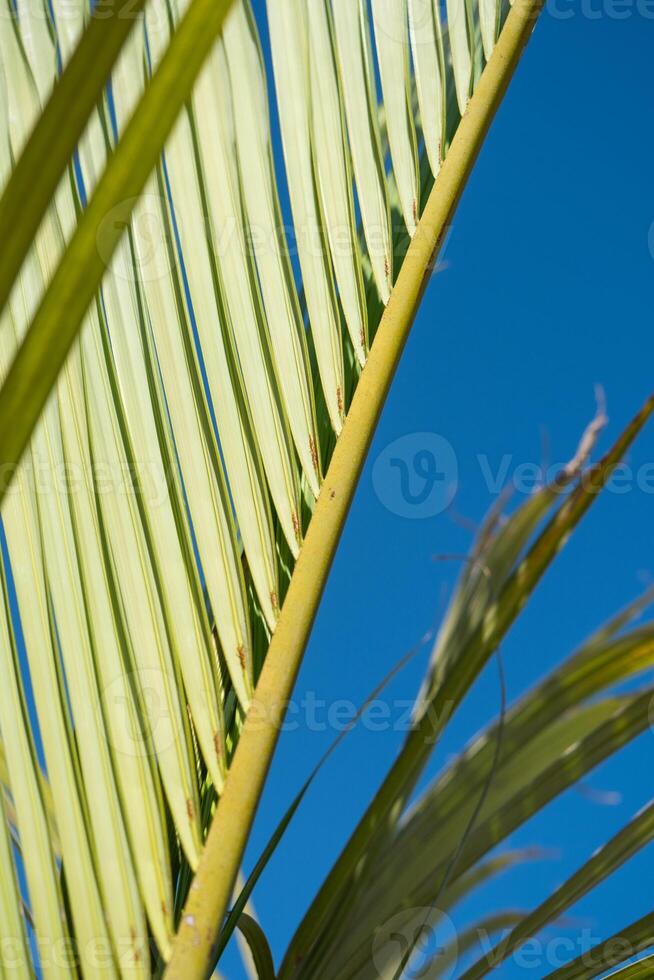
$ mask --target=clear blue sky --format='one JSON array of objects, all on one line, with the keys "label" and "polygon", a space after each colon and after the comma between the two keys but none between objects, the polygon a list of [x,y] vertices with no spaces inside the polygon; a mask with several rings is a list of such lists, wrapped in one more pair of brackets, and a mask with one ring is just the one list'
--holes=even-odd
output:
[{"label": "clear blue sky", "polygon": [[[478,523],[493,500],[477,456],[484,454],[494,475],[508,453],[514,466],[542,461],[542,431],[547,430],[553,460],[567,459],[594,410],[594,383],[606,388],[610,421],[604,448],[654,387],[653,343],[654,262],[648,242],[654,217],[652,65],[654,6],[611,0],[559,0],[544,14],[486,144],[459,209],[445,255],[446,266],[431,282],[380,424],[338,552],[297,687],[297,698],[313,691],[316,699],[359,701],[430,625],[445,586],[451,587],[457,569],[432,562],[432,554],[467,550],[471,534],[453,519],[455,513]],[[606,617],[641,590],[643,576],[654,572],[654,493],[636,489],[600,500],[548,575],[503,647],[509,692],[514,697],[553,666]],[[318,778],[255,892],[255,905],[279,957],[302,914],[392,760],[402,736],[359,732],[350,736]],[[603,807],[573,790],[512,837],[513,845],[538,844],[559,850],[558,859],[509,874],[467,909],[477,915],[502,906],[530,907],[544,897],[651,797],[653,735],[649,733],[590,777],[591,787],[621,791],[622,803]],[[458,491],[449,512],[413,521],[389,511],[376,494],[372,476],[375,459],[397,438],[420,431],[440,434],[453,446],[458,464]],[[587,925],[604,936],[650,909],[654,851],[650,848],[574,909],[568,932],[573,938]],[[249,850],[250,866],[304,778],[333,735],[301,729],[282,737]],[[470,696],[435,756],[433,770],[498,710],[497,682],[489,673]],[[387,696],[406,699],[414,695],[425,660],[406,670]],[[650,426],[631,453],[634,467],[654,461],[654,431]],[[547,971],[507,964],[501,977],[541,976]],[[224,963],[230,978],[242,975],[232,955]]]}]

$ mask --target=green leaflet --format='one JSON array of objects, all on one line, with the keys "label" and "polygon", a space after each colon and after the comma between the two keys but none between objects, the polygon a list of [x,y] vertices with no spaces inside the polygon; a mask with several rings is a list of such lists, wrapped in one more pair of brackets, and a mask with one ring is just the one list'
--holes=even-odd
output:
[{"label": "green leaflet", "polygon": [[[6,753],[7,779],[6,786],[10,790],[15,810],[16,831],[21,842],[24,870],[32,903],[32,914],[37,941],[45,950],[68,940],[65,924],[62,920],[61,901],[53,851],[52,801],[48,800],[49,812],[44,801],[44,783],[38,764],[24,699],[11,616],[5,569],[1,568],[2,594],[0,599],[0,715],[3,720],[2,731]],[[45,956],[43,965],[44,977],[68,977],[72,973],[66,964],[60,964]],[[20,946],[23,942],[22,924],[18,932],[15,924],[9,926],[10,909],[4,908],[2,936],[12,936]],[[23,975],[29,976],[27,949],[22,948]],[[13,861],[2,858],[6,876],[13,876]],[[14,914],[21,903],[15,901]],[[3,346],[9,346],[8,333]],[[5,823],[4,815],[0,815],[0,820]],[[6,323],[2,329],[10,330]],[[4,352],[1,361],[5,361]]]},{"label": "green leaflet", "polygon": [[419,0],[408,0],[409,26],[417,92],[425,146],[432,173],[436,177],[440,169],[446,142],[446,73],[439,3],[424,3]]},{"label": "green leaflet", "polygon": [[[209,218],[217,247],[217,264],[224,292],[229,326],[228,335],[234,358],[240,362],[244,385],[244,391],[276,512],[291,552],[297,558],[301,543],[299,479],[292,452],[292,445],[283,408],[278,398],[276,380],[259,287],[250,272],[238,176],[231,88],[224,48],[220,44],[211,52],[193,95],[194,119],[214,118],[214,127],[196,126],[201,173],[209,209]],[[219,236],[226,229],[232,229],[231,234]]]},{"label": "green leaflet", "polygon": [[410,236],[414,234],[418,223],[420,200],[419,162],[416,135],[411,102],[411,94],[407,0],[372,0],[373,21],[392,164],[405,224]]},{"label": "green leaflet", "polygon": [[237,927],[245,939],[252,955],[258,980],[275,980],[275,973],[273,959],[265,933],[255,918],[243,911],[238,918]]},{"label": "green leaflet", "polygon": [[461,115],[465,113],[472,90],[473,78],[473,58],[472,54],[473,46],[473,28],[470,17],[470,9],[468,0],[446,0],[448,40],[451,54],[458,107]]},{"label": "green leaflet", "polygon": [[340,318],[330,256],[325,248],[323,229],[325,225],[316,179],[311,133],[311,101],[309,59],[308,16],[304,0],[290,0],[283,4],[267,0],[267,6],[275,80],[285,161],[295,229],[297,249],[301,267],[309,320],[324,396],[333,430],[338,435],[341,431],[345,409],[345,383]]},{"label": "green leaflet", "polygon": [[[78,940],[89,949],[92,942],[108,941],[100,905],[98,887],[83,815],[83,804],[72,754],[67,720],[61,696],[60,679],[53,642],[40,526],[33,493],[33,470],[22,464],[16,476],[16,487],[4,503],[3,516],[10,553],[23,556],[14,566],[13,572],[27,650],[36,708],[41,730],[49,732],[44,748],[63,858],[70,857],[71,864],[67,872],[67,886],[73,902],[73,920]],[[43,896],[47,897],[47,863],[38,867],[37,880],[43,878]],[[5,323],[0,334],[6,346],[9,324]],[[114,965],[111,960],[107,965],[107,975],[115,976]],[[37,929],[47,929],[39,910]],[[32,864],[27,869],[32,876]],[[6,354],[1,358],[6,365]]]},{"label": "green leaflet", "polygon": [[348,132],[358,199],[361,211],[363,232],[378,292],[384,305],[388,302],[393,280],[393,254],[389,198],[385,175],[378,116],[378,108],[374,87],[371,46],[367,14],[363,0],[333,0],[334,26]]},{"label": "green leaflet", "polygon": [[[112,543],[116,548],[111,558],[122,566],[120,579],[129,593],[125,602],[128,613],[128,626],[133,627],[132,636],[139,636],[139,663],[136,669],[139,683],[145,682],[148,710],[153,711],[151,727],[162,765],[168,759],[173,765],[163,765],[164,782],[186,851],[192,864],[196,863],[199,841],[197,826],[197,807],[194,803],[194,774],[189,769],[189,752],[187,743],[186,758],[180,751],[187,739],[176,733],[169,739],[169,724],[162,725],[160,714],[162,703],[172,706],[165,716],[173,730],[185,731],[184,709],[173,704],[179,693],[179,677],[175,676],[167,659],[166,647],[168,631],[161,620],[161,614],[153,605],[153,590],[162,595],[148,566],[148,559],[144,542],[135,541],[130,535],[139,534],[131,502],[115,498],[106,503],[107,510],[112,510],[114,515],[102,518],[113,527]],[[136,862],[149,906],[151,920],[161,948],[165,955],[171,931],[171,885],[164,882],[168,864],[166,860],[163,833],[148,834],[143,840],[152,839],[155,844],[155,855],[148,860],[146,847],[135,849],[139,855]],[[105,427],[100,442],[106,451],[116,438],[111,421],[111,409],[106,407],[114,397],[117,389],[107,398],[108,387],[101,361],[99,340],[97,336],[85,350],[85,369],[87,390],[92,389],[95,404],[104,392],[106,406],[90,412],[92,438],[97,442],[98,427]],[[216,759],[216,750],[219,746],[216,735],[221,726],[220,715],[222,708],[217,702],[208,714],[202,706],[212,690],[212,684],[207,682],[207,674],[194,681],[192,671],[197,659],[186,656],[183,662],[192,700],[196,705],[196,715],[204,750],[210,763]],[[108,298],[106,309],[115,322],[125,319],[134,321],[134,311],[129,307],[130,293]],[[140,821],[150,814],[149,827],[155,828],[159,819],[159,805],[149,789],[150,804],[133,806],[131,820]],[[166,533],[174,547],[168,549],[167,560],[164,567],[168,577],[176,575],[185,589],[184,562],[169,560],[175,551],[176,533],[174,527]],[[130,677],[117,676],[110,688],[116,696],[109,702],[117,706],[124,700],[131,704]],[[128,763],[120,769],[124,787],[133,795],[139,786],[147,784],[130,778]],[[95,151],[97,164],[97,139],[94,145],[92,137],[83,144],[83,158],[88,168],[89,155]],[[156,525],[160,531],[167,512],[155,507]],[[132,411],[131,420],[142,424],[148,417],[147,412]],[[159,468],[160,480],[151,488],[157,492],[167,482]],[[66,220],[69,227],[74,221],[72,207],[68,202]],[[168,615],[168,624],[174,623],[179,632],[185,625]],[[149,763],[146,759],[140,772],[147,783],[147,767]],[[121,472],[122,459],[117,456],[118,466],[111,471],[114,475]],[[218,783],[221,777],[221,769],[214,766],[214,775]],[[141,452],[140,459],[145,463],[150,463],[149,454]],[[126,724],[124,716],[115,720],[118,726]],[[196,613],[190,610],[188,622],[193,623]],[[148,598],[140,596],[144,587],[150,591]],[[68,576],[56,576],[63,586]],[[138,350],[131,363],[139,365]],[[149,493],[147,499],[155,502],[154,493]],[[147,394],[147,384],[141,388],[141,394]],[[183,645],[189,642],[188,631],[186,640],[177,641]],[[123,366],[130,355],[123,354]],[[152,617],[151,626],[148,622],[148,611]],[[63,16],[64,26],[68,27],[68,20]],[[119,698],[118,684],[124,694]],[[103,651],[109,641],[103,639]],[[39,65],[47,64],[47,60],[41,59]],[[38,297],[38,289],[30,294]],[[89,173],[89,185],[94,180]],[[133,562],[135,547],[137,560]],[[191,629],[197,634],[195,623]],[[120,339],[120,332],[113,340]],[[129,547],[123,549],[126,540]],[[209,719],[209,731],[205,719]],[[114,350],[120,352],[114,343]],[[110,855],[103,859],[110,861]],[[127,376],[124,368],[123,379]],[[122,441],[122,433],[117,444]]]},{"label": "green leaflet", "polygon": [[[651,947],[654,940],[654,913],[649,913],[633,923],[621,929],[611,937],[589,950],[573,961],[548,975],[548,980],[592,980],[610,968],[616,966]],[[646,957],[636,963],[609,975],[609,976],[648,978],[651,974],[651,970],[654,963],[654,957]]]},{"label": "green leaflet", "polygon": [[368,322],[360,254],[358,247],[351,172],[340,83],[335,53],[331,9],[326,0],[308,3],[308,31],[310,42],[309,54],[314,156],[325,226],[342,307],[356,357],[361,367],[365,363],[368,349]]},{"label": "green leaflet", "polygon": [[488,61],[492,54],[499,32],[501,12],[501,5],[500,0],[479,0],[479,20],[485,60]]}]

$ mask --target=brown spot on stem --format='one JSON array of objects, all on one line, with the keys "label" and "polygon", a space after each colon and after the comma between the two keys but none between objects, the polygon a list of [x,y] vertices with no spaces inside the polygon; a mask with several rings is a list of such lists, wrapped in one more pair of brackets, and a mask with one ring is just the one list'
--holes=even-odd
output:
[{"label": "brown spot on stem", "polygon": [[300,526],[298,516],[296,512],[292,512],[292,520],[296,541],[300,542],[301,537],[300,532]]},{"label": "brown spot on stem", "polygon": [[339,385],[336,390],[337,404],[339,412],[342,416],[343,412],[343,398],[342,391]]},{"label": "brown spot on stem", "polygon": [[190,821],[194,821],[194,808],[193,803],[191,799],[187,799],[186,803],[187,813],[188,817]]},{"label": "brown spot on stem", "polygon": [[279,600],[276,591],[271,591],[270,596],[271,601],[273,609],[277,611],[279,608]]},{"label": "brown spot on stem", "polygon": [[243,644],[242,644],[237,647],[237,656],[241,665],[242,669],[245,670],[246,668],[246,661],[245,648]]}]

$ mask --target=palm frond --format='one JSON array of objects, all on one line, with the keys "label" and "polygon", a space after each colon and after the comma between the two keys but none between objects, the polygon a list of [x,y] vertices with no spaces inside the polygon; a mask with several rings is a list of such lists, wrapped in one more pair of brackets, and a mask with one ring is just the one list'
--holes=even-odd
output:
[{"label": "palm frond", "polygon": [[[0,929],[21,948],[20,975],[203,976],[228,903],[279,727],[363,460],[431,266],[474,160],[534,24],[540,0],[520,0],[509,13],[499,0],[449,0],[445,5],[400,0],[268,0],[271,78],[249,0],[147,0],[126,25],[113,7],[106,32],[83,1],[18,0],[0,21],[0,221],[19,227],[0,265],[0,497],[7,556],[1,561],[0,714],[5,762],[0,829]],[[491,726],[406,814],[404,810],[452,707],[457,708],[654,407],[650,401],[604,460],[583,473],[588,448],[498,530],[491,522],[462,576],[418,699],[410,739],[293,940],[281,976],[368,972],[367,951],[381,916],[441,897],[446,906],[524,855],[485,859],[508,832],[646,727],[650,691],[610,696],[610,686],[652,666],[652,625],[621,633],[635,609],[618,618],[508,713],[496,763],[497,726]],[[542,909],[488,921],[515,925],[510,945],[550,918],[637,847],[651,827],[642,816]],[[456,829],[497,765],[497,775],[446,887],[439,884],[457,846]],[[238,920],[262,976],[273,975],[272,958],[261,927],[244,915]],[[30,186],[46,139],[54,139],[52,155],[25,210],[15,195]],[[273,151],[270,97],[280,118],[283,166]],[[85,71],[84,92],[69,120],[61,113]],[[288,186],[292,224],[284,227],[283,182]],[[46,954],[57,945],[71,951],[63,960]]]}]

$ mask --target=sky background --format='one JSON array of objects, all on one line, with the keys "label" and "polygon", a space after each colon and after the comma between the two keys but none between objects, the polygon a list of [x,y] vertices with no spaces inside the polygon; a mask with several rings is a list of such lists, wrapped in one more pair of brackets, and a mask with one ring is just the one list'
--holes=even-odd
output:
[{"label": "sky background", "polygon": [[[610,423],[600,446],[606,448],[654,387],[652,320],[654,284],[652,62],[654,7],[625,0],[559,0],[545,11],[485,145],[457,213],[440,272],[431,280],[376,434],[341,541],[296,688],[296,698],[360,701],[429,627],[459,569],[432,561],[433,554],[467,551],[472,534],[459,518],[478,524],[495,498],[487,475],[543,459],[544,435],[552,461],[569,459],[595,408],[594,384],[605,385]],[[614,611],[634,597],[654,574],[654,480],[649,491],[637,487],[604,495],[560,555],[503,646],[509,696],[517,696],[550,669]],[[277,958],[396,754],[402,735],[355,731],[322,770],[255,891],[255,906]],[[603,806],[573,789],[511,838],[511,846],[538,844],[556,851],[556,858],[511,872],[465,905],[466,918],[504,907],[532,908],[650,799],[654,737],[649,732],[588,779],[593,789],[621,792],[619,805]],[[393,441],[409,435],[409,448],[425,441],[415,433],[434,433],[452,445],[459,477],[453,486],[451,462],[446,486],[457,491],[448,511],[413,520],[392,510],[398,496],[381,462],[373,480],[374,463]],[[576,941],[584,927],[603,937],[650,910],[654,851],[651,847],[573,909],[560,933]],[[307,774],[333,737],[333,730],[309,731],[303,726],[281,738],[248,852],[248,870]],[[483,675],[433,756],[432,773],[499,709],[495,671]],[[386,694],[390,698],[413,698],[425,665],[426,655],[407,668]],[[654,429],[650,425],[630,454],[634,470],[654,461]],[[548,965],[527,968],[511,961],[500,970],[501,977],[545,976]],[[229,978],[243,976],[232,952],[223,963]],[[255,3],[260,24],[263,3]]]}]

